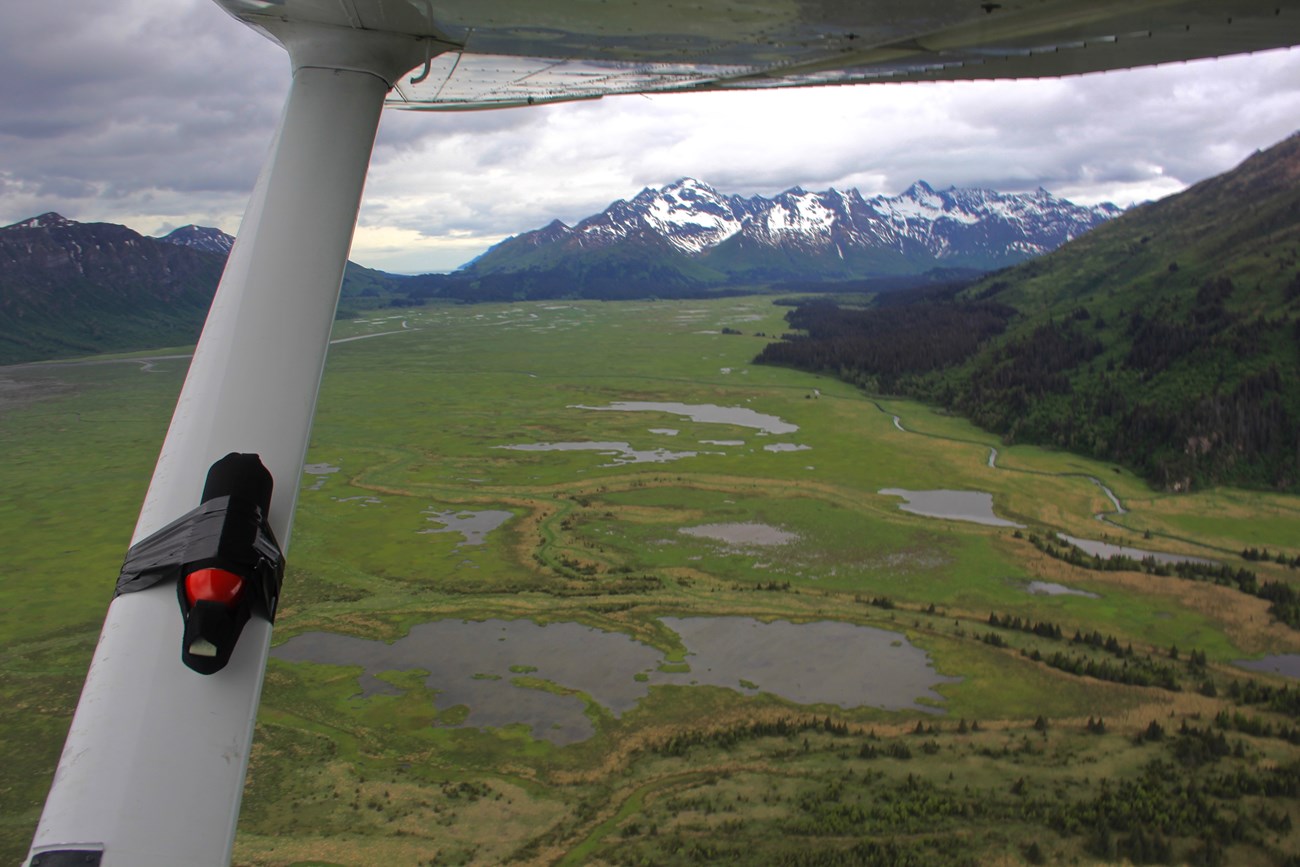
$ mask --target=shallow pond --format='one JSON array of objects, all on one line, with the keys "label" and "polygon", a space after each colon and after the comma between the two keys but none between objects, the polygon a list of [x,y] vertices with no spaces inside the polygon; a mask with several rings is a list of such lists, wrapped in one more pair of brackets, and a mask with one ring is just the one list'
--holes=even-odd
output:
[{"label": "shallow pond", "polygon": [[1183,563],[1193,563],[1212,566],[1218,565],[1215,561],[1189,555],[1178,555],[1160,552],[1155,552],[1097,541],[1078,538],[1057,533],[1060,538],[1090,555],[1106,558],[1113,556],[1125,556],[1139,561],[1148,557],[1154,558],[1158,563],[1170,564]]},{"label": "shallow pond", "polygon": [[984,492],[944,490],[914,491],[890,488],[877,491],[883,495],[901,497],[907,502],[898,506],[901,510],[924,516],[966,521],[992,526],[1021,528],[1025,525],[998,518],[993,511],[992,494]]},{"label": "shallow pond", "polygon": [[1250,670],[1255,671],[1279,674],[1292,678],[1300,678],[1300,654],[1279,654],[1267,656],[1257,660],[1241,660],[1234,662],[1238,666]]},{"label": "shallow pond", "polygon": [[330,465],[326,463],[304,464],[303,471],[304,474],[317,476],[319,477],[313,485],[307,490],[322,490],[327,476],[339,472],[341,468]]},{"label": "shallow pond", "polygon": [[774,546],[788,544],[799,539],[799,535],[776,527],[756,522],[738,522],[709,524],[679,529],[680,533],[700,538],[704,538],[744,547],[751,546]]},{"label": "shallow pond", "polygon": [[[781,621],[767,623],[744,617],[664,618],[663,623],[679,635],[688,652],[689,671],[660,671],[666,660],[661,652],[620,633],[610,633],[573,623],[537,624],[527,620],[474,622],[447,620],[417,625],[403,638],[391,644],[323,632],[303,633],[271,651],[280,660],[364,667],[359,682],[362,696],[400,692],[375,675],[385,671],[424,670],[440,711],[463,705],[469,711],[460,725],[472,727],[530,726],[534,736],[562,745],[582,740],[595,733],[580,697],[535,688],[542,682],[585,694],[617,716],[633,708],[656,685],[711,685],[746,693],[769,692],[801,704],[832,704],[847,708],[864,706],[939,712],[935,707],[917,701],[941,702],[935,686],[960,680],[935,673],[927,655],[899,633],[831,621],[797,624]],[[511,682],[520,677],[534,679],[531,689]]]},{"label": "shallow pond", "polygon": [[1051,596],[1064,595],[1070,595],[1096,599],[1100,598],[1099,594],[1073,588],[1053,582],[1031,581],[1026,588],[1027,592],[1033,595],[1047,595]]},{"label": "shallow pond", "polygon": [[418,534],[460,533],[464,540],[457,547],[464,545],[482,545],[487,533],[498,528],[513,516],[511,512],[503,510],[465,511],[440,511],[431,510],[422,512],[430,522],[444,525],[440,528],[419,530]]},{"label": "shallow pond", "polygon": [[575,405],[570,408],[594,411],[646,411],[661,412],[686,417],[696,422],[725,424],[756,429],[771,434],[786,434],[798,431],[798,426],[784,421],[776,416],[760,413],[744,407],[723,407],[711,404],[693,405],[676,402],[622,401],[602,407]]}]

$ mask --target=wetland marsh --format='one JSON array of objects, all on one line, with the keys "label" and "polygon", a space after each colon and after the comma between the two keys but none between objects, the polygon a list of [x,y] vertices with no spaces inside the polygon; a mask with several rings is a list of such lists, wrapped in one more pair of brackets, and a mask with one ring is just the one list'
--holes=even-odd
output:
[{"label": "wetland marsh", "polygon": [[[880,852],[925,863],[1018,863],[1032,842],[1048,860],[1091,863],[1130,858],[1157,833],[1173,861],[1280,864],[1300,851],[1300,756],[1296,704],[1287,677],[1237,663],[1300,653],[1300,633],[1270,615],[1270,601],[1212,581],[1083,568],[1044,554],[1026,536],[1056,533],[1253,570],[1261,583],[1297,584],[1296,571],[1236,555],[1248,545],[1300,555],[1300,503],[1294,497],[1229,490],[1174,496],[1151,490],[1129,473],[1070,454],[1007,443],[920,403],[867,397],[835,379],[750,363],[785,311],[755,296],[706,301],[433,306],[372,319],[337,324],[304,477],[235,852],[237,865],[388,864],[889,863]],[[5,370],[25,398],[0,415],[0,435],[12,459],[0,466],[0,546],[5,553],[0,612],[0,855],[16,861],[26,849],[186,363],[183,357],[154,364]],[[905,511],[888,491],[983,493],[977,512],[1003,524],[939,519]],[[673,461],[623,459],[672,452]]]}]

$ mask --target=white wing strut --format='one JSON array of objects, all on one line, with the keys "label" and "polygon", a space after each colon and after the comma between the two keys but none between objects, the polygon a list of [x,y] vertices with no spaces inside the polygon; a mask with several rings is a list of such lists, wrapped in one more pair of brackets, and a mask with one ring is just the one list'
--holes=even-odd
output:
[{"label": "white wing strut", "polygon": [[[296,69],[283,117],[230,257],[193,360],[137,525],[133,544],[197,506],[209,465],[231,451],[257,453],[271,472],[275,487],[268,519],[282,545],[287,545],[328,340],[381,108],[393,78],[414,64],[363,71],[352,56],[344,69],[311,66],[325,53],[317,39],[298,51],[290,39],[287,43]],[[256,616],[246,625],[228,667],[212,675],[200,675],[180,663],[182,621],[174,581],[119,596],[112,603],[27,862],[35,867],[98,863],[110,867],[194,867],[229,864],[272,626]]]}]

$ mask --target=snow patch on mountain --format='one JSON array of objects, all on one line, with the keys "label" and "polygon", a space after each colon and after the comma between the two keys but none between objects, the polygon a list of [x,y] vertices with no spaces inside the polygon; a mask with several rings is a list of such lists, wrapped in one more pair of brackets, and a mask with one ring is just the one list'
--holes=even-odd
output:
[{"label": "snow patch on mountain", "polygon": [[741,217],[730,197],[723,196],[711,187],[691,178],[684,178],[659,190],[648,188],[636,196],[630,204],[646,227],[678,249],[693,255],[716,246],[741,230]]},{"label": "snow patch on mountain", "polygon": [[773,197],[728,195],[689,176],[660,188],[648,187],[629,200],[620,200],[571,228],[557,221],[540,230],[509,239],[472,262],[472,267],[483,272],[534,267],[531,255],[558,243],[560,250],[589,251],[621,245],[668,248],[707,263],[717,260],[714,254],[729,249],[730,267],[745,267],[762,248],[781,252],[790,269],[809,257],[830,256],[840,261],[880,261],[883,254],[896,262],[981,268],[999,267],[1052,250],[1121,212],[1111,204],[1085,208],[1055,197],[1042,188],[1030,194],[1004,194],[993,190],[950,188],[940,191],[920,179],[899,195],[864,197],[858,189],[811,192],[796,186]]},{"label": "snow patch on mountain", "polygon": [[227,255],[230,251],[235,240],[233,236],[212,227],[204,227],[191,224],[178,228],[158,239],[164,242]]},{"label": "snow patch on mountain", "polygon": [[828,236],[830,228],[836,223],[836,214],[823,203],[819,195],[796,189],[784,196],[786,202],[778,202],[768,211],[766,223],[770,233],[788,232],[811,237]]},{"label": "snow patch on mountain", "polygon": [[55,212],[49,212],[3,227],[3,230],[18,229],[44,229],[70,227],[76,225],[75,221],[70,220]]}]

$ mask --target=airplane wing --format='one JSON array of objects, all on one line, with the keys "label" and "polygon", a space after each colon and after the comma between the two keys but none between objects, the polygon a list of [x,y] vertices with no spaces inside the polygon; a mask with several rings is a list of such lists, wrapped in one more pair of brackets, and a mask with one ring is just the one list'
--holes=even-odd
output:
[{"label": "airplane wing", "polygon": [[390,106],[420,110],[458,110],[597,98],[608,95],[893,82],[1053,77],[1264,50],[1300,43],[1300,4],[1292,0],[1092,0],[857,0],[566,0],[557,3],[521,0],[218,0],[231,14],[274,37],[285,20],[310,21],[318,25],[399,35],[424,42],[428,63],[413,80],[400,80],[387,99]]}]

